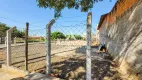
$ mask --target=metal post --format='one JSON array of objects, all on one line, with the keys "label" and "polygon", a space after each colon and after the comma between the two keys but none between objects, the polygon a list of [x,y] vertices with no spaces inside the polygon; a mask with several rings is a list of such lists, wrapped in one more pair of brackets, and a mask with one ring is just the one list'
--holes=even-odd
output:
[{"label": "metal post", "polygon": [[25,70],[29,71],[28,70],[28,33],[29,27],[29,23],[27,21],[26,25],[25,36]]},{"label": "metal post", "polygon": [[88,13],[87,20],[87,43],[86,56],[86,80],[91,80],[91,34],[92,20],[92,13],[90,13],[92,12]]},{"label": "metal post", "polygon": [[46,33],[46,48],[47,46],[46,53],[47,51],[46,58],[46,73],[48,76],[51,72],[51,42],[50,38],[51,32],[51,27],[55,22],[55,20],[53,18],[46,26],[46,30],[47,28]]},{"label": "metal post", "polygon": [[7,31],[7,66],[10,66],[11,64],[11,34],[14,29],[16,29],[16,27],[14,27],[8,30]]}]

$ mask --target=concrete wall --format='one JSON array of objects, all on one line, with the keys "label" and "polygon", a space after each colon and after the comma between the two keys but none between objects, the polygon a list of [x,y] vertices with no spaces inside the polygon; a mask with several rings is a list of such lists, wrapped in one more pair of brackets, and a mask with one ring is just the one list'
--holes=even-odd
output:
[{"label": "concrete wall", "polygon": [[107,48],[109,53],[113,56],[115,60],[119,62],[120,68],[121,70],[122,68],[123,73],[133,73],[140,77],[142,77],[142,4],[141,4],[136,7],[129,10],[122,16],[118,19],[117,17],[115,24],[114,22],[113,24],[108,26],[104,25],[104,26],[100,28],[100,33],[101,43],[106,42]]},{"label": "concrete wall", "polygon": [[108,34],[107,31],[107,25],[108,27],[107,23],[103,25],[99,30],[99,36],[100,44],[106,44]]}]

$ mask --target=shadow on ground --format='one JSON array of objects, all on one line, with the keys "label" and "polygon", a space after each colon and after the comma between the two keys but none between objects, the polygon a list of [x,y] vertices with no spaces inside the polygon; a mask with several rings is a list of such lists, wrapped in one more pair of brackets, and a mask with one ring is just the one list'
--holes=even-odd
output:
[{"label": "shadow on ground", "polygon": [[[64,79],[68,79],[81,80],[79,79],[85,80],[86,78],[86,55],[85,57],[86,49],[84,45],[83,47],[77,48],[75,52],[77,53],[81,53],[82,54],[77,54],[70,56],[65,56],[67,57],[61,56],[57,56],[53,55],[51,59],[52,65],[51,64],[52,69],[51,69],[52,74],[50,75]],[[94,57],[92,57],[92,80],[96,79],[97,80],[121,80],[120,76],[119,78],[119,73],[115,70],[114,69],[113,65],[111,63],[110,59],[104,60],[105,59],[99,60]],[[39,68],[34,71],[37,71],[41,73],[45,74],[45,66],[40,68]],[[96,53],[91,53],[94,54]]]},{"label": "shadow on ground", "polygon": [[[56,62],[52,63],[52,73],[56,75],[58,77],[65,79],[77,79],[75,80],[81,79],[85,79],[85,72],[86,74],[85,67],[86,65],[85,56],[79,56],[81,57],[77,57],[69,58],[65,60],[60,62]],[[106,61],[102,61],[94,59],[93,61],[92,59],[92,79],[103,80],[104,80],[104,77],[112,78],[108,80],[121,80],[117,71],[115,71],[111,70],[111,66],[112,66],[111,62]]]},{"label": "shadow on ground", "polygon": [[19,78],[14,78],[10,80],[26,80],[22,77],[17,77]]}]

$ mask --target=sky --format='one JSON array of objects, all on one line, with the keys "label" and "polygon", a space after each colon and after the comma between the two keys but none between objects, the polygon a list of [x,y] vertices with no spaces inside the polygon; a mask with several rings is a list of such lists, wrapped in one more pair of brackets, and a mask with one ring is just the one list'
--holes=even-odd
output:
[{"label": "sky", "polygon": [[[29,29],[31,33],[31,34],[35,34],[35,35],[39,33],[40,34],[44,34],[45,30],[44,30],[46,25],[50,20],[54,18],[54,10],[50,9],[39,8],[37,5],[37,4],[36,0],[0,0],[0,8],[1,6],[0,13],[0,22],[4,23],[11,27],[16,26],[18,30],[23,30],[24,27],[25,29],[25,23],[28,22],[29,22],[30,26],[29,25]],[[62,17],[61,17],[57,20],[53,26],[55,26],[53,29],[53,31],[59,30],[60,31],[64,31],[62,32],[68,33],[71,29],[73,30],[69,33],[83,33],[86,28],[86,24],[87,14],[88,12],[81,12],[80,10],[70,9],[65,8],[62,12]],[[105,0],[94,4],[94,6],[89,12],[92,12],[92,31],[95,32],[96,26],[99,22],[100,18],[100,16],[111,11],[112,8],[115,4],[117,0]],[[62,26],[68,27],[68,30],[63,28]]]}]

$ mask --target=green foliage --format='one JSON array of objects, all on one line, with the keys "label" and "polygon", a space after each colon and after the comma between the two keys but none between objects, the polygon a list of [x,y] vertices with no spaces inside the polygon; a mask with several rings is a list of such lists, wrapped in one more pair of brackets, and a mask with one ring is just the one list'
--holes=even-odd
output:
[{"label": "green foliage", "polygon": [[77,40],[80,40],[84,38],[80,35],[74,35]]},{"label": "green foliage", "polygon": [[57,18],[61,16],[61,11],[66,7],[69,9],[73,8],[78,10],[79,8],[81,11],[82,12],[88,12],[88,10],[92,9],[95,2],[102,1],[104,0],[35,0],[38,2],[38,6],[41,7],[45,8],[54,9],[55,14],[54,15],[55,18]]},{"label": "green foliage", "polygon": [[6,36],[6,31],[11,28],[5,25],[7,24],[0,23],[0,37],[2,37]]},{"label": "green foliage", "polygon": [[69,40],[73,40],[74,38],[78,40],[80,40],[84,38],[80,35],[66,35],[66,38],[69,38]]},{"label": "green foliage", "polygon": [[52,33],[51,34],[51,38],[52,40],[59,39],[65,39],[66,38],[64,34],[61,32],[56,31]]},{"label": "green foliage", "polygon": [[28,40],[28,42],[45,42],[45,38],[43,37],[29,37]]},{"label": "green foliage", "polygon": [[46,40],[43,36],[41,40],[43,41],[41,42],[43,42],[47,41]]},{"label": "green foliage", "polygon": [[12,37],[16,37],[23,38],[25,34],[25,33],[16,29],[17,30],[13,30]]},{"label": "green foliage", "polygon": [[74,38],[70,35],[66,35],[66,39],[67,38],[70,40]]},{"label": "green foliage", "polygon": [[78,40],[82,40],[84,38],[80,35],[66,35],[61,32],[56,31],[52,33],[51,34],[51,38],[52,40],[61,39],[67,39],[68,37],[69,40],[73,40],[74,38]]},{"label": "green foliage", "polygon": [[[10,27],[3,23],[0,23],[0,37],[5,37],[6,36],[6,32],[9,28],[10,30]],[[14,30],[12,34],[12,38],[17,37],[21,38],[24,37],[25,33],[20,31],[16,29],[17,30]]]}]

